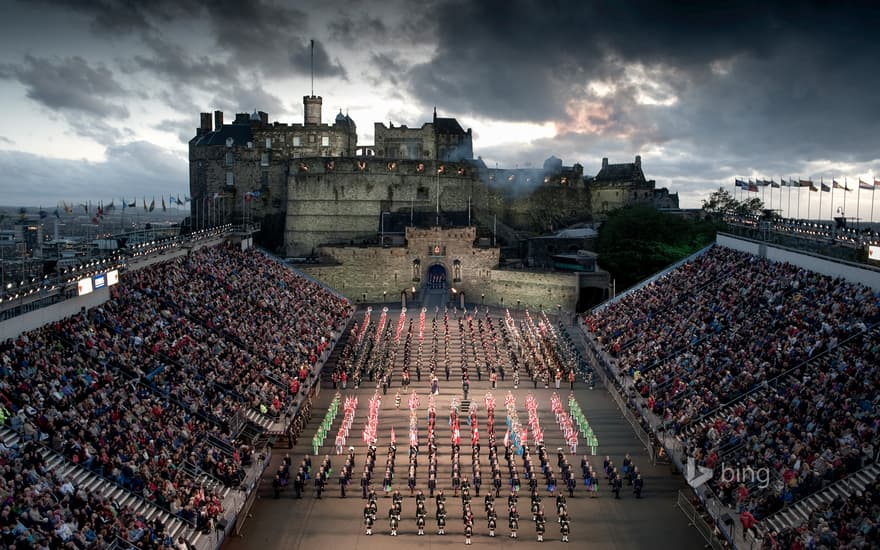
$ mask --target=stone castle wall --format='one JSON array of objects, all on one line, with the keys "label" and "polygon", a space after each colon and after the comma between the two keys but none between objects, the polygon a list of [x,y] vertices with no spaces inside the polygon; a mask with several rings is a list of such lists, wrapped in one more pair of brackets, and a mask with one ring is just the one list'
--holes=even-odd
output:
[{"label": "stone castle wall", "polygon": [[584,185],[534,184],[528,186],[508,183],[506,178],[488,180],[486,170],[476,163],[378,159],[319,159],[302,159],[292,166],[286,196],[285,244],[287,256],[306,256],[322,244],[358,244],[376,241],[381,229],[381,212],[436,212],[439,180],[440,213],[463,213],[470,209],[474,221],[490,227],[494,220],[520,230],[543,232],[590,218],[590,192]]}]

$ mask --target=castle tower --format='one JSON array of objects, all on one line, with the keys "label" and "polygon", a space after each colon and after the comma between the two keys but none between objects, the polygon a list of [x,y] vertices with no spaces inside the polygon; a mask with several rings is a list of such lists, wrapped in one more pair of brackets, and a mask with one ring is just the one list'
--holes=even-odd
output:
[{"label": "castle tower", "polygon": [[322,96],[303,96],[304,108],[304,125],[321,125]]}]

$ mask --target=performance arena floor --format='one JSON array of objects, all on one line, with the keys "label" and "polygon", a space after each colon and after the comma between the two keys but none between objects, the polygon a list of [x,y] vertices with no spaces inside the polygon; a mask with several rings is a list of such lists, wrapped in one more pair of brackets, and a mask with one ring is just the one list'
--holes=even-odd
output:
[{"label": "performance arena floor", "polygon": [[[335,392],[326,376],[311,419],[294,449],[286,449],[286,441],[276,448],[259,487],[259,494],[240,536],[233,536],[224,543],[223,550],[374,549],[442,548],[465,545],[461,500],[451,489],[449,406],[453,397],[461,400],[460,374],[456,380],[455,367],[448,383],[440,369],[440,393],[436,398],[438,456],[438,485],[445,491],[448,516],[445,536],[437,535],[434,500],[428,497],[425,536],[416,536],[415,501],[406,486],[409,414],[407,398],[414,388],[422,400],[418,413],[422,453],[419,464],[418,485],[428,495],[426,438],[429,377],[424,374],[420,383],[414,377],[407,393],[400,389],[399,367],[392,386],[382,400],[379,415],[378,444],[373,483],[379,495],[377,519],[371,536],[365,535],[360,482],[367,450],[361,436],[369,400],[376,391],[375,384],[366,383],[359,389],[340,390],[341,397],[358,396],[357,412],[345,447],[355,446],[356,457],[351,484],[344,499],[340,497],[338,474],[345,457],[335,455],[334,440],[344,413],[342,406],[318,456],[311,459],[315,470],[327,453],[331,455],[333,470],[322,499],[314,498],[310,479],[303,499],[295,499],[290,486],[275,500],[270,482],[287,452],[293,461],[292,476],[306,453],[311,454],[311,441]],[[675,505],[678,490],[686,485],[681,475],[673,475],[668,465],[651,467],[646,452],[604,388],[588,389],[580,379],[575,385],[574,395],[599,439],[598,455],[588,457],[600,476],[599,498],[590,498],[581,481],[573,498],[566,496],[571,525],[570,544],[571,548],[609,549],[703,549],[704,542]],[[496,429],[502,473],[506,467],[503,445],[506,413],[503,401],[512,390],[521,422],[526,423],[525,398],[530,394],[535,396],[546,445],[556,471],[556,449],[564,444],[562,434],[549,407],[552,389],[533,388],[530,380],[515,390],[510,376],[493,391],[485,375],[480,383],[472,372],[470,398],[478,404],[484,485],[479,498],[472,493],[471,505],[475,516],[473,546],[500,548],[507,545],[523,549],[562,545],[554,502],[544,486],[539,486],[547,519],[544,543],[538,543],[529,508],[528,487],[524,487],[519,496],[520,526],[517,540],[509,537],[506,500],[510,489],[504,486],[495,504],[499,519],[495,538],[489,538],[482,498],[490,484],[484,397],[491,390],[496,400]],[[615,500],[601,471],[603,457],[609,454],[618,467],[628,452],[646,480],[642,499],[637,500],[625,482],[619,500]],[[381,493],[380,487],[392,425],[397,435],[396,479],[394,485],[404,497],[400,526],[396,537],[390,536],[388,513],[392,500]],[[470,432],[462,420],[461,465],[463,476],[471,472]],[[580,480],[580,460],[586,448],[581,437],[577,457],[566,454]],[[558,396],[566,403],[570,392],[567,384],[563,384]],[[327,365],[330,369],[345,340],[344,336]],[[401,390],[401,409],[395,409],[395,394]],[[398,311],[387,314],[392,325],[397,322]],[[459,345],[451,346],[453,366]],[[533,462],[540,466],[535,452]]]}]

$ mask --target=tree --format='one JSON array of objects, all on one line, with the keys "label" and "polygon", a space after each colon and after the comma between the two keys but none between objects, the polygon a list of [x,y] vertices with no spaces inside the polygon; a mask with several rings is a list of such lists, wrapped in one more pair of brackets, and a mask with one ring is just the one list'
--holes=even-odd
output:
[{"label": "tree", "polygon": [[626,288],[713,242],[716,232],[715,223],[660,212],[649,206],[637,206],[612,211],[600,229],[597,246],[599,264],[616,278],[618,289]]},{"label": "tree", "polygon": [[735,214],[745,216],[756,216],[760,214],[764,207],[763,201],[757,197],[746,198],[745,200],[738,200],[726,189],[719,187],[719,189],[711,194],[708,199],[702,200],[702,208],[705,213],[711,217],[716,219],[721,217],[725,214]]}]

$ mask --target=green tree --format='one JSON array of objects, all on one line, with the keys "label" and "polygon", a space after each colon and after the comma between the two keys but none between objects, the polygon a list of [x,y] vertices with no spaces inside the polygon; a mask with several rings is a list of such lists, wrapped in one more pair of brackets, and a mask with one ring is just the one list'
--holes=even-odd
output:
[{"label": "green tree", "polygon": [[764,207],[764,205],[760,198],[756,197],[747,198],[744,200],[738,200],[726,189],[719,187],[719,189],[711,194],[708,199],[702,200],[702,208],[705,213],[712,218],[719,219],[725,214],[736,214],[746,216],[756,216],[760,214]]},{"label": "green tree", "polygon": [[598,261],[602,268],[608,270],[616,280],[618,291],[626,288],[648,277],[654,273],[706,246],[714,241],[717,228],[713,221],[692,219],[687,217],[663,213],[649,206],[635,206],[612,211],[600,229],[597,245]]}]

